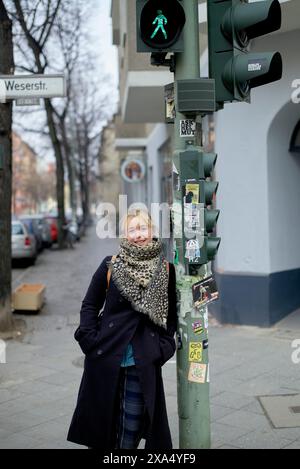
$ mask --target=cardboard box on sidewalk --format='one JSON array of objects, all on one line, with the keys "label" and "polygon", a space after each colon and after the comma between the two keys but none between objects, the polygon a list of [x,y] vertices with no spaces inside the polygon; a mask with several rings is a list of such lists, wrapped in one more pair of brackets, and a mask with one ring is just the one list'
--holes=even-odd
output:
[{"label": "cardboard box on sidewalk", "polygon": [[23,283],[14,290],[12,296],[12,301],[14,310],[26,310],[35,311],[40,310],[45,300],[45,294],[46,286],[43,284],[29,284]]}]

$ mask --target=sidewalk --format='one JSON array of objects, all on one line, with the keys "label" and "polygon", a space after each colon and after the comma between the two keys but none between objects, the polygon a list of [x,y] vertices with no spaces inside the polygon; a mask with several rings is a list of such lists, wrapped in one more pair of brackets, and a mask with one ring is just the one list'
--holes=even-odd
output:
[{"label": "sidewalk", "polygon": [[300,365],[293,364],[291,357],[293,350],[291,346],[293,340],[300,337],[300,329],[289,329],[289,319],[270,329],[263,329],[252,327],[215,327],[210,329],[211,403],[213,448],[290,448],[300,448],[300,428],[274,428],[269,419],[265,414],[256,396],[300,394]]},{"label": "sidewalk", "polygon": [[[7,340],[7,364],[0,364],[0,448],[85,448],[66,441],[66,435],[75,405],[82,372],[83,356],[72,335],[78,324],[81,303],[92,275],[105,255],[116,253],[118,240],[98,240],[93,226],[74,251],[70,250],[43,253],[38,259],[35,267],[28,270],[22,281],[46,283],[47,301],[39,315],[15,316],[26,320],[27,332],[21,340]],[[293,364],[291,357],[292,351],[291,344],[294,339],[300,338],[300,325],[297,313],[270,330],[251,327],[220,327],[212,321],[209,331],[212,448],[300,448],[300,428],[274,429],[255,396],[286,394],[300,394],[300,365]],[[176,386],[176,364],[173,358],[163,368],[164,384],[174,448],[178,448],[178,432]],[[143,439],[140,448],[144,445]]]}]

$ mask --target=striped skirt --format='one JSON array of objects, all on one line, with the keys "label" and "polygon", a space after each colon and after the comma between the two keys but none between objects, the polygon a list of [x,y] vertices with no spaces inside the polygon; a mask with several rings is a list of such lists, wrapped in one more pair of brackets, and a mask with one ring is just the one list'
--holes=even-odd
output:
[{"label": "striped skirt", "polygon": [[116,440],[115,449],[136,449],[139,445],[141,438],[141,434],[146,414],[146,409],[142,391],[140,385],[139,377],[135,365],[120,368],[120,376],[119,397],[117,405],[116,428]]}]

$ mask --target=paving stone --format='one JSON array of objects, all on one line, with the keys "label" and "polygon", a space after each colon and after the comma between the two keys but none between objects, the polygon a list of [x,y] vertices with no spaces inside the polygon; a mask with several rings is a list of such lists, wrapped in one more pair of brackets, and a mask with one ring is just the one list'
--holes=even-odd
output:
[{"label": "paving stone", "polygon": [[244,407],[241,408],[241,410],[246,411],[253,413],[256,413],[261,415],[265,415],[262,407],[259,402],[256,398],[253,398],[253,402],[252,402]]},{"label": "paving stone", "polygon": [[290,445],[290,441],[277,436],[272,432],[268,432],[254,431],[249,434],[236,439],[235,446],[246,449],[280,449]]},{"label": "paving stone", "polygon": [[0,449],[33,449],[35,448],[37,444],[36,440],[35,440],[27,435],[19,433],[15,433],[6,438],[0,440]]},{"label": "paving stone", "polygon": [[25,398],[26,394],[23,390],[15,389],[14,390],[10,389],[1,389],[0,392],[0,405],[3,403],[19,398]]},{"label": "paving stone", "polygon": [[231,414],[232,413],[232,409],[216,404],[211,403],[210,406],[210,411],[211,421],[217,421],[223,417]]},{"label": "paving stone", "polygon": [[22,431],[22,433],[26,433],[27,436],[37,441],[55,441],[60,440],[62,443],[66,440],[68,428],[60,423],[58,423],[54,420],[52,420],[39,425],[37,425],[25,431]]},{"label": "paving stone", "polygon": [[[35,414],[32,412],[27,411],[23,411],[13,415],[1,417],[1,425],[3,429],[11,433],[16,433],[30,429],[34,428],[42,423],[48,422],[50,420],[49,416]],[[52,417],[53,420],[53,414]]]},{"label": "paving stone", "polygon": [[299,450],[300,448],[300,441],[298,441],[300,440],[296,441],[291,444],[284,447],[284,449],[295,449]]},{"label": "paving stone", "polygon": [[212,403],[214,404],[221,405],[226,408],[239,409],[240,409],[245,406],[251,404],[253,401],[253,397],[249,396],[246,396],[233,392],[226,391],[219,394],[212,398]]},{"label": "paving stone", "polygon": [[236,427],[217,421],[219,422],[213,422],[211,423],[211,427],[212,441],[216,441],[220,440],[224,442],[231,443],[233,442],[239,437],[249,434],[249,430],[244,428]]},{"label": "paving stone", "polygon": [[226,424],[242,428],[251,431],[259,428],[263,430],[270,430],[270,424],[268,420],[265,415],[261,415],[241,410],[237,410],[239,411],[234,411],[230,414],[218,420],[218,422],[222,424]]},{"label": "paving stone", "polygon": [[[266,414],[272,423],[275,428],[287,428],[296,427],[300,428],[300,393],[295,395],[273,396],[263,396],[259,397],[260,402],[264,408]],[[295,408],[296,412],[292,410]]]}]

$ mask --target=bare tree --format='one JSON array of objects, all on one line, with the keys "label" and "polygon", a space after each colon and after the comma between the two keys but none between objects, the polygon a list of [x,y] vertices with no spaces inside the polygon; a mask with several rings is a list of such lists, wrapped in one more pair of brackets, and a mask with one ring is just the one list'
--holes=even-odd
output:
[{"label": "bare tree", "polygon": [[[14,329],[14,324],[11,307],[11,206],[12,184],[12,136],[11,132],[12,126],[12,102],[0,103],[0,331],[8,331]],[[14,68],[12,30],[12,23],[8,16],[5,6],[2,0],[0,0],[0,74],[13,74]]]},{"label": "bare tree", "polygon": [[68,95],[62,110],[56,113],[57,125],[60,135],[69,177],[70,189],[70,204],[75,213],[76,203],[74,186],[76,178],[80,183],[81,202],[84,219],[89,220],[90,190],[90,168],[97,156],[99,150],[101,130],[106,121],[111,117],[111,110],[111,78],[103,72],[100,74],[95,65],[99,60],[99,55],[92,54],[90,50],[91,38],[84,25],[83,19],[90,17],[93,11],[91,6],[79,0],[77,7],[73,7],[63,17],[62,21],[57,22],[55,37],[58,41],[59,49],[63,51],[63,60],[67,78],[68,90]]},{"label": "bare tree", "polygon": [[83,33],[82,30],[82,18],[85,13],[85,9],[81,1],[71,7],[69,2],[65,3],[56,21],[53,33],[54,42],[53,47],[54,50],[59,49],[62,55],[63,67],[66,79],[67,94],[66,98],[59,108],[55,107],[55,119],[66,165],[68,174],[70,193],[70,205],[74,218],[76,214],[75,179],[74,160],[67,130],[68,113],[70,108],[71,100],[71,89],[74,78],[74,74],[79,58],[81,41]]},{"label": "bare tree", "polygon": [[[65,1],[61,3],[53,23],[47,42],[40,45],[40,56],[36,53],[32,56],[24,46],[24,33],[27,29],[34,38],[35,42],[27,40],[33,51],[39,48],[35,43],[40,44],[40,40],[37,36],[38,31],[41,37],[41,25],[45,25],[47,16],[43,13],[39,14],[32,8],[26,7],[27,1],[19,2],[12,0],[16,10],[11,12],[21,28],[15,28],[16,45],[23,64],[19,68],[30,72],[39,71],[41,64],[46,71],[57,72],[64,72],[67,85],[67,94],[66,99],[49,103],[47,117],[51,110],[50,127],[48,118],[47,128],[56,130],[50,137],[56,154],[57,168],[63,167],[62,174],[58,174],[58,188],[61,186],[65,167],[68,175],[70,191],[70,205],[74,214],[76,210],[75,185],[76,178],[80,181],[82,205],[84,216],[89,217],[89,180],[90,163],[94,158],[91,153],[96,154],[94,147],[101,142],[98,137],[105,122],[104,116],[110,116],[108,96],[113,94],[109,88],[109,77],[103,76],[97,76],[95,65],[98,59],[89,53],[91,41],[83,20],[91,16],[92,10],[91,5],[79,0],[75,4],[71,1]],[[49,133],[41,126],[37,129],[24,129],[36,133]],[[99,95],[99,80],[106,91],[105,99],[103,93]],[[48,4],[47,0],[40,0],[39,6]],[[54,143],[54,139],[59,149],[58,155]],[[61,190],[57,189],[57,198],[61,194]],[[22,13],[26,18],[26,22],[22,18]],[[48,15],[50,20],[54,13]],[[25,37],[29,37],[27,31]],[[72,128],[76,120],[76,126]],[[19,8],[15,6],[18,2]]]},{"label": "bare tree", "polygon": [[[26,39],[29,49],[33,56],[34,62],[34,68],[30,67],[30,60],[26,49],[19,44],[19,48],[24,56],[26,65],[21,68],[31,73],[35,73],[44,74],[48,66],[47,48],[46,46],[54,26],[61,4],[61,0],[41,0],[31,1],[30,8],[27,1],[13,0],[14,11],[9,12],[20,27]],[[53,148],[56,161],[56,167],[57,185],[56,189],[58,214],[58,243],[60,249],[64,247],[63,225],[65,218],[64,195],[64,167],[63,154],[55,123],[55,110],[50,99],[46,98],[44,102],[49,133]]]},{"label": "bare tree", "polygon": [[[76,88],[72,86],[71,93],[71,99],[69,117],[69,133],[75,160],[76,175],[80,183],[82,210],[87,221],[90,216],[90,196],[91,178],[92,170],[97,160],[101,141],[101,133],[102,129],[110,115],[110,110],[107,106],[107,95],[99,93],[99,84],[91,67],[88,72],[83,66],[78,73],[76,81]],[[104,89],[106,85],[109,86],[109,76],[103,76],[101,82]],[[90,58],[89,63],[94,63]],[[84,95],[85,99],[81,99]]]}]

